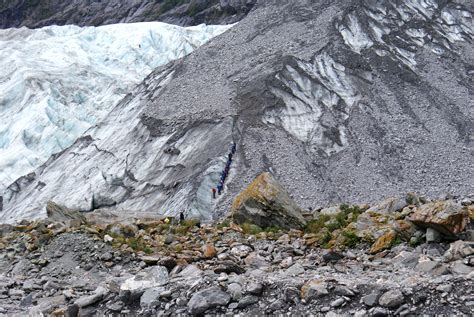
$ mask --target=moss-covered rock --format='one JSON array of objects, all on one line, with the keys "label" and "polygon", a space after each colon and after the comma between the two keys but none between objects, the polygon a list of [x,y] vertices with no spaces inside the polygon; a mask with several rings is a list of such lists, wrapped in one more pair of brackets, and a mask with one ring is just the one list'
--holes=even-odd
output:
[{"label": "moss-covered rock", "polygon": [[263,173],[256,178],[246,189],[237,196],[233,204],[232,209],[233,218],[235,222],[240,224],[247,223],[252,223],[257,225],[262,228],[275,227],[288,229],[293,228],[302,228],[306,223],[301,210],[297,205],[290,197],[286,191],[274,178],[270,173]]},{"label": "moss-covered rock", "polygon": [[369,253],[374,254],[378,253],[393,246],[397,238],[397,233],[393,230],[388,230],[387,232],[378,238],[372,246],[369,251]]},{"label": "moss-covered rock", "polygon": [[451,200],[444,201],[438,201],[422,205],[414,209],[414,211],[407,219],[415,224],[419,226],[432,228],[445,235],[446,236],[452,236],[464,230],[464,229],[469,222],[469,213],[467,208]]}]

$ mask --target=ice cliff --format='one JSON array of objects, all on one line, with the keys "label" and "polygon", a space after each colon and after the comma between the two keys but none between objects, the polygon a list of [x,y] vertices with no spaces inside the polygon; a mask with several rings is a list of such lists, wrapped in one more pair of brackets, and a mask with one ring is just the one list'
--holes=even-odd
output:
[{"label": "ice cliff", "polygon": [[99,27],[51,26],[33,30],[25,28],[0,30],[0,130],[0,191],[19,177],[28,173],[43,163],[53,154],[61,151],[72,144],[87,129],[101,120],[103,116],[154,69],[159,66],[186,55],[215,36],[227,30],[230,26],[210,26],[202,25],[185,28],[157,22],[109,25]]}]

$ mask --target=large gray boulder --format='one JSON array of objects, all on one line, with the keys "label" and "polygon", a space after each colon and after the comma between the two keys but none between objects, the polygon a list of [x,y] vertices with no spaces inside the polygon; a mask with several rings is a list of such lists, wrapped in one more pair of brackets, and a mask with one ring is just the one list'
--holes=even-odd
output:
[{"label": "large gray boulder", "polygon": [[207,310],[215,307],[227,305],[231,299],[230,295],[220,289],[221,288],[213,287],[201,291],[194,294],[188,303],[188,312],[194,315],[198,315],[203,313]]},{"label": "large gray boulder", "polygon": [[248,222],[253,223],[263,228],[275,226],[283,228],[300,228],[306,224],[306,222],[302,215],[301,210],[285,190],[275,179],[270,173],[266,172],[260,175],[243,191],[236,197],[232,207],[234,221],[240,224]]}]

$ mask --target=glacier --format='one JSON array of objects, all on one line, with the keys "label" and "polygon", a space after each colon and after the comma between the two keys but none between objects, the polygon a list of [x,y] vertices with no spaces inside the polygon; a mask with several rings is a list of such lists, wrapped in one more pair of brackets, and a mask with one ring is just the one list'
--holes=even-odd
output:
[{"label": "glacier", "polygon": [[50,26],[39,29],[24,28],[0,30],[0,114],[0,191],[12,183],[21,176],[29,173],[42,164],[54,153],[58,153],[69,146],[88,129],[101,120],[120,100],[157,67],[188,54],[214,37],[229,29],[232,25],[213,26],[201,25],[185,28],[158,22],[145,22],[143,23],[119,24],[95,27],[61,26]]}]

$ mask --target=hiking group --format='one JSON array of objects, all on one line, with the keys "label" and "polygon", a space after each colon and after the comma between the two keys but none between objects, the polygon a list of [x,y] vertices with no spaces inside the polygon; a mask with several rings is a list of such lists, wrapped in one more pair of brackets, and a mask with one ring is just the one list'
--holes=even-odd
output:
[{"label": "hiking group", "polygon": [[215,200],[216,196],[216,192],[219,196],[221,194],[224,188],[224,184],[229,172],[231,164],[232,164],[233,156],[235,154],[236,150],[236,144],[234,141],[228,154],[225,168],[221,173],[220,180],[216,188],[213,187],[211,190],[212,192],[212,196]]}]

